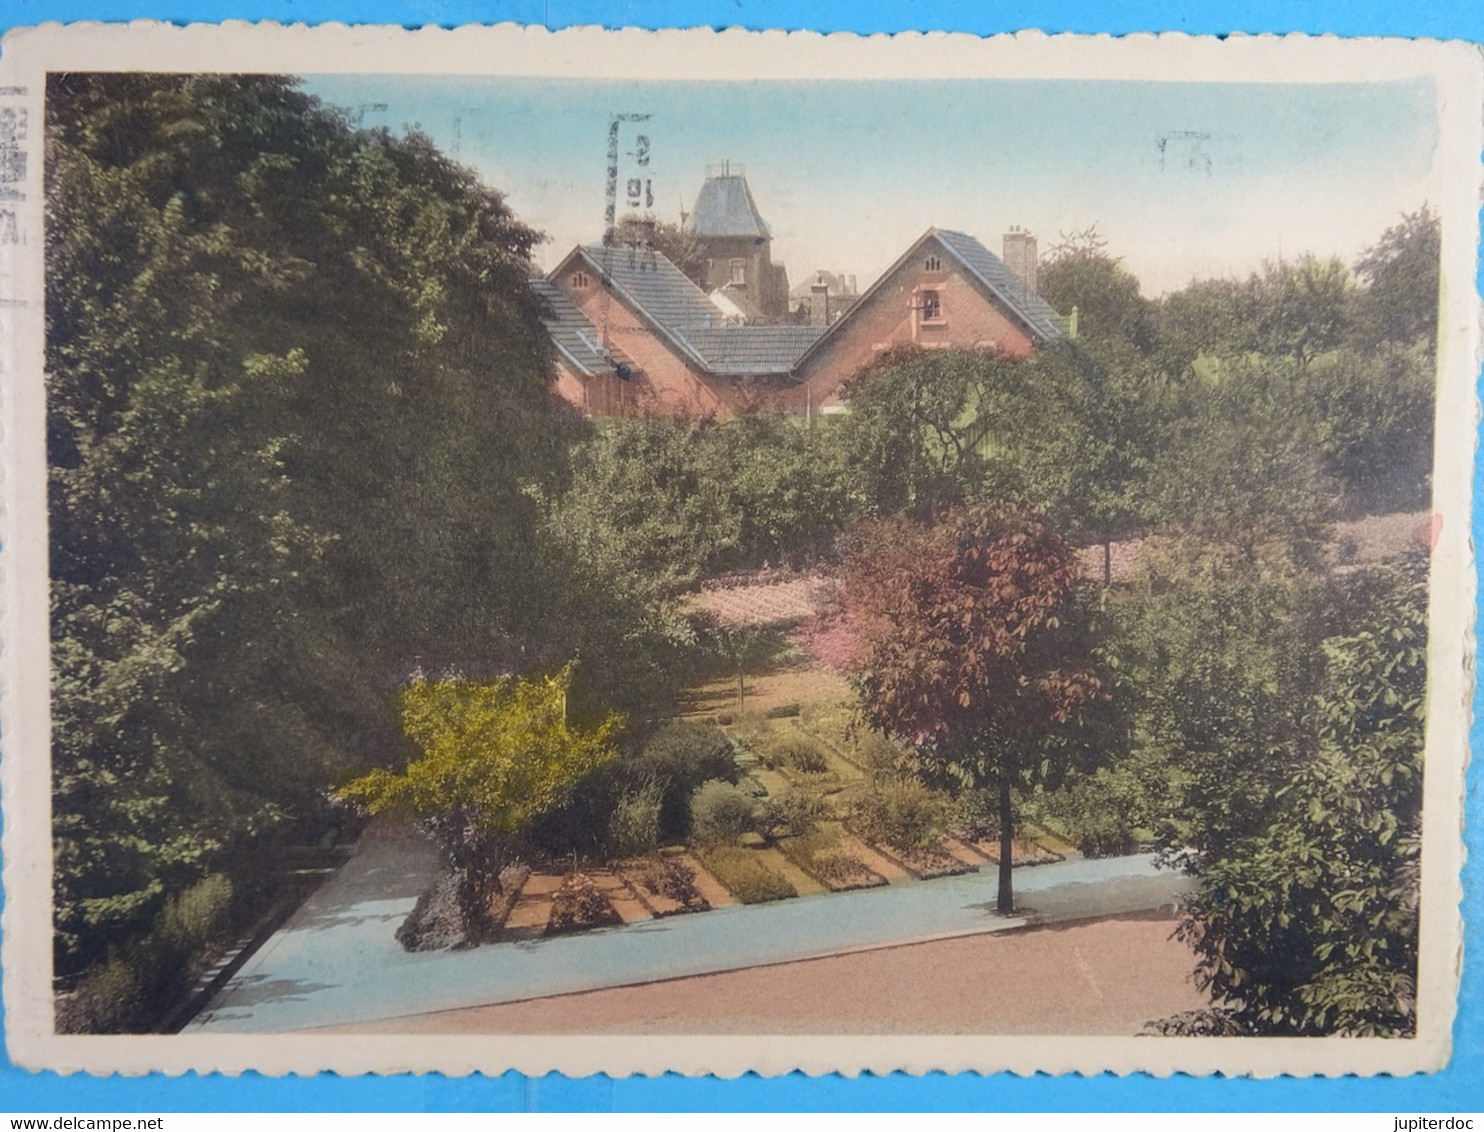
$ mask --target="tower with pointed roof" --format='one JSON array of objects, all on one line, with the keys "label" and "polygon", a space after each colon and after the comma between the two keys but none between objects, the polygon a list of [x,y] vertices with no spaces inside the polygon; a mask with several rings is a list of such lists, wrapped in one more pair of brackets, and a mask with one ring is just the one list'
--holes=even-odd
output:
[{"label": "tower with pointed roof", "polygon": [[722,291],[731,302],[760,321],[781,320],[787,316],[789,307],[787,274],[784,266],[771,260],[771,228],[761,215],[740,164],[725,162],[707,167],[705,180],[687,222],[705,264],[706,291]]}]

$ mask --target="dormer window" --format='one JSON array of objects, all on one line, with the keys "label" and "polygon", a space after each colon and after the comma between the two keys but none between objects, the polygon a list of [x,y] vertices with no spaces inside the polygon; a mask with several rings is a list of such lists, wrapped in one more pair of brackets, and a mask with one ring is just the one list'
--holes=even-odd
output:
[{"label": "dormer window", "polygon": [[925,271],[933,273],[942,272],[942,263],[940,258],[934,254],[927,257],[925,264]]},{"label": "dormer window", "polygon": [[591,278],[585,271],[577,270],[571,276],[571,283],[574,289],[588,289],[591,285]]}]

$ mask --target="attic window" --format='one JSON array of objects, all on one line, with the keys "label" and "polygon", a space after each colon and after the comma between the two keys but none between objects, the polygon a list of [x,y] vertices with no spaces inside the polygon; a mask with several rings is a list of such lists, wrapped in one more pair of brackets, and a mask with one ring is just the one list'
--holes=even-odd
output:
[{"label": "attic window", "polygon": [[940,258],[935,255],[931,255],[926,258],[925,267],[926,272],[942,272],[942,263]]},{"label": "attic window", "polygon": [[729,263],[730,275],[730,283],[733,285],[745,285],[745,260],[741,258],[732,258]]},{"label": "attic window", "polygon": [[919,293],[919,307],[922,322],[941,322],[943,318],[940,293],[936,290],[924,290]]},{"label": "attic window", "polygon": [[584,271],[579,270],[574,272],[571,277],[572,286],[576,289],[588,289],[591,285],[591,277]]}]

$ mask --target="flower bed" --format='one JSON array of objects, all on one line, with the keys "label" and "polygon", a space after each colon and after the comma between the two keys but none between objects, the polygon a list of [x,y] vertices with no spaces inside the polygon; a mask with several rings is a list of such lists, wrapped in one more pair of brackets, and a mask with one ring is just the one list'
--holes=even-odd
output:
[{"label": "flower bed", "polygon": [[656,918],[710,910],[711,904],[696,886],[696,871],[682,859],[673,858],[653,858],[624,864],[621,868],[623,878]]},{"label": "flower bed", "polygon": [[791,862],[817,880],[831,891],[837,892],[881,886],[887,883],[885,878],[862,862],[840,843],[840,838],[821,830],[780,839],[777,847]]},{"label": "flower bed", "polygon": [[706,850],[701,856],[702,862],[709,872],[743,904],[752,904],[796,897],[798,892],[788,880],[774,873],[755,857],[754,851],[728,847],[717,847]]},{"label": "flower bed", "polygon": [[587,930],[604,926],[615,926],[623,922],[609,897],[589,876],[578,873],[567,878],[554,897],[551,912],[545,930],[547,936]]},{"label": "flower bed", "polygon": [[908,849],[868,842],[873,850],[903,868],[909,875],[919,880],[928,880],[980,871],[978,867],[961,861],[948,851],[944,839],[939,841],[927,846]]}]

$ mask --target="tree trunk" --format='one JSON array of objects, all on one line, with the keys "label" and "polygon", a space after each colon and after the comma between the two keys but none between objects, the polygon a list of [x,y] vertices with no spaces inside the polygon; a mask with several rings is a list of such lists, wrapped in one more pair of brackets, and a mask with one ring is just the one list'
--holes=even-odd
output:
[{"label": "tree trunk", "polygon": [[999,846],[997,912],[1007,915],[1013,913],[1012,873],[1013,833],[1013,810],[1009,775],[1002,772],[999,783]]},{"label": "tree trunk", "polygon": [[1109,537],[1103,541],[1103,585],[1105,589],[1111,585],[1111,538]]}]

